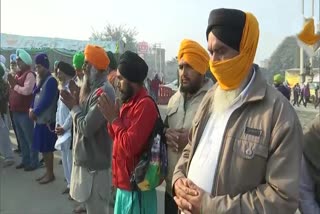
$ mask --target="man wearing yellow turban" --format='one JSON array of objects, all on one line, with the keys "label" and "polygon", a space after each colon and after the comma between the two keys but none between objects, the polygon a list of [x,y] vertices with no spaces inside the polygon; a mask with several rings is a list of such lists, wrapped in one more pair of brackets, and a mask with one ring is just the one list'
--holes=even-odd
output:
[{"label": "man wearing yellow turban", "polygon": [[[166,179],[167,184],[171,184],[174,168],[177,162],[182,153],[183,148],[186,146],[189,132],[192,125],[192,121],[197,110],[206,92],[212,87],[213,83],[210,79],[206,78],[205,75],[209,67],[209,54],[203,47],[196,42],[191,40],[186,39],[181,42],[178,55],[180,86],[178,91],[173,95],[169,101],[165,120],[167,128],[166,130],[168,158],[168,175]],[[167,185],[165,197],[165,213],[177,213],[178,209],[172,197],[171,185]]]},{"label": "man wearing yellow turban", "polygon": [[298,186],[301,155],[302,129],[296,113],[286,98],[276,91],[274,87],[268,85],[260,72],[259,67],[253,64],[259,37],[259,28],[257,19],[250,13],[232,9],[214,9],[210,14],[206,33],[210,55],[210,69],[217,80],[217,84],[205,95],[195,115],[189,135],[188,142],[182,153],[174,171],[172,182],[175,202],[183,213],[282,213],[293,213],[297,210],[299,195]]}]

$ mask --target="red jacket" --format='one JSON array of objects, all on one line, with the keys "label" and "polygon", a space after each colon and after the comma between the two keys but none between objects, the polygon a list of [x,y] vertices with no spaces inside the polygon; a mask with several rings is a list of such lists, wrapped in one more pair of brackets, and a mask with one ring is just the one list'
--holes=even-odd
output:
[{"label": "red jacket", "polygon": [[131,190],[130,181],[130,176],[136,165],[139,161],[140,157],[145,149],[155,124],[158,114],[157,110],[153,101],[148,96],[146,89],[142,88],[132,99],[122,105],[119,118],[114,121],[112,125],[108,125],[109,134],[110,134],[113,140],[113,146],[112,163],[113,185],[118,188],[130,191]]}]

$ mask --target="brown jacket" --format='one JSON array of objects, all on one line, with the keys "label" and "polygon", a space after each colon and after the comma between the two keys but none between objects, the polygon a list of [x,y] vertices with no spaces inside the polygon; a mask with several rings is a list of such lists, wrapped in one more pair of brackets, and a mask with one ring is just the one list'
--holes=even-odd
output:
[{"label": "brown jacket", "polygon": [[[296,113],[286,98],[264,80],[261,73],[257,70],[255,78],[246,95],[242,106],[233,112],[227,124],[221,147],[211,193],[205,193],[201,206],[202,213],[266,213],[270,214],[283,213],[294,213],[298,207],[298,198],[299,170],[302,151],[301,144],[303,135],[301,126]],[[174,184],[176,180],[187,175],[191,161],[211,113],[210,112],[215,86],[205,96],[194,119],[189,141],[178,162],[172,179]]]},{"label": "brown jacket", "polygon": [[303,152],[306,163],[307,168],[314,183],[315,195],[315,199],[317,202],[319,207],[320,205],[320,152],[320,115],[317,115],[314,120],[311,121],[306,128],[304,132],[304,137]]}]

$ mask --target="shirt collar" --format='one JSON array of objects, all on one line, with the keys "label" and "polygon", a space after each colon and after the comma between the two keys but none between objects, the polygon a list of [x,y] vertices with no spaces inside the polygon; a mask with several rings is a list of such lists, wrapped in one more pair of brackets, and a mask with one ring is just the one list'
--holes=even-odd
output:
[{"label": "shirt collar", "polygon": [[249,88],[251,87],[254,81],[256,75],[256,71],[254,67],[253,66],[252,74],[249,82],[246,86],[241,92],[237,98],[235,99],[233,103],[230,107],[231,107],[238,103],[238,102],[242,102],[243,103],[246,96],[247,96]]},{"label": "shirt collar", "polygon": [[254,81],[256,75],[256,71],[254,67],[253,69],[253,73],[249,82],[245,88],[244,88],[240,94],[242,100],[247,94],[248,92],[249,87],[250,88]]}]

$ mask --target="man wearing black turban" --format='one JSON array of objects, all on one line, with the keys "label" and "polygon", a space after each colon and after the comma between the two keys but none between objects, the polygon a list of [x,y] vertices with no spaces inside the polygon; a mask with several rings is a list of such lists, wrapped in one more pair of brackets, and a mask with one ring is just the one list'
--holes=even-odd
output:
[{"label": "man wearing black turban", "polygon": [[[69,194],[70,188],[71,175],[72,163],[72,154],[70,149],[72,140],[72,119],[69,108],[63,103],[61,99],[58,99],[57,106],[56,119],[56,123],[55,132],[59,138],[56,142],[55,147],[56,149],[61,151],[62,159],[62,164],[63,166],[65,179],[67,183],[67,188],[63,190],[62,194]],[[57,66],[57,77],[59,81],[59,88],[70,91],[69,86],[70,81],[72,80],[76,73],[75,69],[72,65],[67,63],[63,61],[60,61]],[[66,138],[63,140],[61,139]]]},{"label": "man wearing black turban", "polygon": [[239,52],[240,48],[240,44],[245,23],[246,17],[244,12],[239,10],[231,9],[215,9],[217,10],[212,10],[209,16],[207,29],[206,32],[207,41],[210,32],[212,32],[219,40],[233,49]]},{"label": "man wearing black turban", "polygon": [[140,89],[143,85],[144,79],[146,78],[148,71],[148,66],[142,58],[137,55],[137,54],[130,51],[126,51],[120,58],[118,68],[118,74],[117,74],[120,80],[122,79],[125,81],[120,81],[120,88],[119,86],[120,93],[120,97],[122,102],[126,102],[129,99],[134,95],[134,91],[140,90]]},{"label": "man wearing black turban", "polygon": [[299,172],[301,156],[302,129],[296,113],[286,98],[277,92],[275,88],[267,84],[257,66],[253,64],[259,39],[259,23],[253,14],[237,10],[220,8],[210,12],[206,33],[210,58],[209,63],[211,71],[217,80],[217,84],[207,92],[202,101],[194,118],[192,130],[189,134],[189,140],[182,153],[173,173],[172,183],[175,201],[180,210],[185,214],[214,213],[226,213],[230,214],[249,213],[265,213],[269,214],[282,213],[295,213],[298,207],[299,195]]},{"label": "man wearing black turban", "polygon": [[143,86],[143,82],[147,75],[148,67],[144,60],[135,53],[127,51],[120,58],[117,73],[117,77],[119,81],[118,87],[121,94],[122,105],[120,111],[118,111],[115,104],[103,93],[98,100],[98,107],[108,122],[108,129],[113,141],[112,170],[113,184],[117,189],[116,204],[113,212],[117,214],[136,213],[157,213],[157,205],[156,190],[152,189],[148,191],[138,192],[132,189],[130,182],[130,176],[140,159],[143,152],[148,144],[148,140],[154,128],[158,115],[155,103],[148,95],[147,91]]}]

